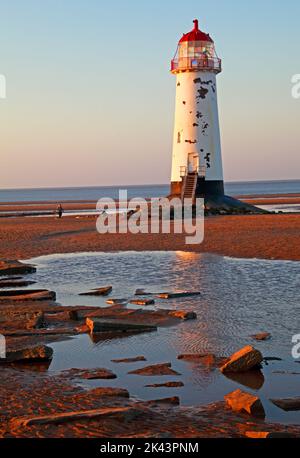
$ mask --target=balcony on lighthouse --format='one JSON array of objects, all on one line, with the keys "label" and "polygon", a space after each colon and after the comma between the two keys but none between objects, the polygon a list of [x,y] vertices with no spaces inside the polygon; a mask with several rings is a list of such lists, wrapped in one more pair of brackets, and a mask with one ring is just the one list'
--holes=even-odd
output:
[{"label": "balcony on lighthouse", "polygon": [[175,56],[171,62],[171,72],[175,74],[180,72],[191,71],[208,71],[216,73],[221,73],[221,59],[219,59],[216,53],[214,43],[210,36],[198,29],[198,20],[194,20],[194,29],[190,32],[183,35],[178,44]]}]

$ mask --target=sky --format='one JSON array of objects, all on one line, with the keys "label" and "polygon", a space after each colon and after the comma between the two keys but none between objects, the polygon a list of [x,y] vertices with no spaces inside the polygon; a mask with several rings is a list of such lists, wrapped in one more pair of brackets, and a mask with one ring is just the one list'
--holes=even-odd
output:
[{"label": "sky", "polygon": [[0,40],[0,73],[6,77],[7,97],[0,100],[0,188],[84,186],[169,183],[170,176],[175,97],[175,77],[168,71],[181,34],[192,30],[194,17],[199,19],[199,28],[213,36],[219,57],[223,58],[223,71],[218,77],[218,95],[224,177],[226,181],[290,179],[300,179],[300,100],[291,97],[291,77],[300,73],[300,0],[190,0],[186,2],[178,0],[9,0],[0,0],[1,23]]}]

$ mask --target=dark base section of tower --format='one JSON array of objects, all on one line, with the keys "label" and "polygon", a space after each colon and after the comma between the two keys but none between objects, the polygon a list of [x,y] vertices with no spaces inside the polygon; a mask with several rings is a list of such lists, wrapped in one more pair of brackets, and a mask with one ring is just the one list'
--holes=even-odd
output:
[{"label": "dark base section of tower", "polygon": [[209,195],[224,196],[224,182],[215,180],[211,181],[206,180],[202,177],[198,177],[195,192],[196,197],[201,197]]},{"label": "dark base section of tower", "polygon": [[[268,211],[259,208],[224,194],[224,185],[223,181],[209,181],[202,177],[197,177],[197,181],[195,186],[194,195],[195,198],[204,198],[205,206],[205,214],[209,215],[218,214],[261,214],[268,213]],[[175,182],[171,183],[171,195],[168,197],[182,197],[184,193],[183,185],[184,181],[180,182]]]}]

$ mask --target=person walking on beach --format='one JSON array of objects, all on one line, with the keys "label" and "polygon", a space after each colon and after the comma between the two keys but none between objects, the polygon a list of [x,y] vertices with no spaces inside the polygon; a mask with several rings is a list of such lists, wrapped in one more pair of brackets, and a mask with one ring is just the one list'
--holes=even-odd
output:
[{"label": "person walking on beach", "polygon": [[58,218],[61,218],[62,217],[63,209],[62,205],[60,204],[58,204],[56,210],[56,212],[58,216]]}]

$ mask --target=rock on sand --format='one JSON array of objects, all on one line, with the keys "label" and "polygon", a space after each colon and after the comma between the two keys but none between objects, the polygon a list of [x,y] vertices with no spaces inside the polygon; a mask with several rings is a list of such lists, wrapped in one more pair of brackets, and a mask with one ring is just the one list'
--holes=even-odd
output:
[{"label": "rock on sand", "polygon": [[260,400],[257,396],[253,396],[252,394],[245,392],[239,389],[238,389],[224,396],[225,401],[228,407],[230,407],[233,411],[240,412],[245,412],[252,416],[265,418],[265,412],[262,404]]}]

